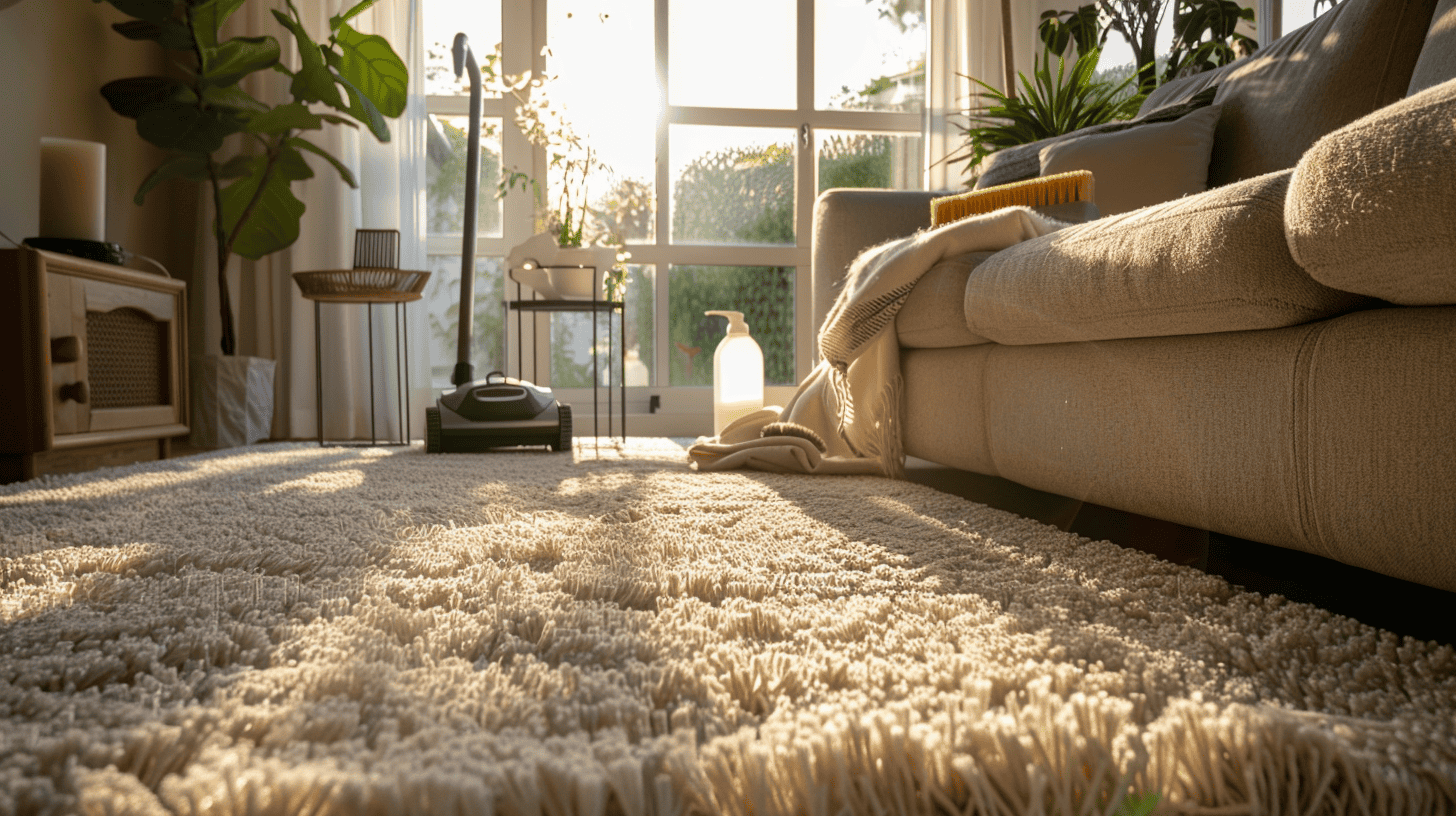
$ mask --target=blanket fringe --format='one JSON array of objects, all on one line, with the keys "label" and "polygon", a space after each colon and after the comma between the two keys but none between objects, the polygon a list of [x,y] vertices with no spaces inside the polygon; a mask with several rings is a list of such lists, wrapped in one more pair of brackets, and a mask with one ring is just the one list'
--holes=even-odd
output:
[{"label": "blanket fringe", "polygon": [[905,456],[901,431],[904,385],[902,377],[896,373],[880,392],[871,425],[873,432],[873,455],[877,458],[886,476],[896,479],[905,478],[904,464]]},{"label": "blanket fringe", "polygon": [[829,385],[835,401],[834,410],[837,421],[835,430],[838,436],[846,441],[856,456],[863,457],[867,455],[854,443],[848,432],[854,421],[854,404],[849,382],[847,363],[832,363],[829,372]]},{"label": "blanket fringe", "polygon": [[850,447],[856,456],[876,461],[885,476],[897,479],[904,477],[904,462],[905,456],[901,431],[904,386],[903,379],[898,373],[894,374],[880,390],[868,410],[869,416],[857,424],[854,402],[850,387],[847,366],[833,366],[830,373],[830,385],[836,401],[837,433]]}]

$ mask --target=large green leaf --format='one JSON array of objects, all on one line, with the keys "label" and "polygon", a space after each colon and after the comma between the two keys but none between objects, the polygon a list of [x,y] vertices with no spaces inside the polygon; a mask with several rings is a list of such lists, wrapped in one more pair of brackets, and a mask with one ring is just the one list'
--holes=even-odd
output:
[{"label": "large green leaf", "polygon": [[190,89],[177,80],[169,77],[134,77],[110,81],[101,87],[101,93],[115,112],[125,117],[136,118],[156,106],[172,104],[195,104],[197,97]]},{"label": "large green leaf", "polygon": [[224,87],[210,87],[203,90],[202,99],[208,106],[231,109],[243,118],[247,119],[270,110],[269,106],[253,97],[236,85]]},{"label": "large green leaf", "polygon": [[224,87],[233,85],[249,74],[266,69],[279,62],[281,53],[278,41],[270,36],[239,37],[228,40],[215,48],[203,50],[203,67],[200,80],[202,85]]},{"label": "large green leaf", "polygon": [[239,119],[224,111],[200,109],[194,105],[173,103],[154,106],[137,117],[137,131],[145,140],[165,149],[197,154],[209,154],[221,148],[225,137],[241,131],[243,125]]},{"label": "large green leaf", "polygon": [[242,5],[245,0],[187,0],[189,6],[188,13],[197,36],[197,43],[200,48],[212,48],[218,45],[218,34],[229,17]]},{"label": "large green leaf", "polygon": [[217,24],[220,28],[231,16],[236,11],[247,1],[245,0],[215,0],[211,4],[216,8],[217,20]]},{"label": "large green leaf", "polygon": [[[173,17],[174,0],[106,0],[120,11],[130,16],[154,23],[161,24]],[[102,0],[93,0],[98,3]]]},{"label": "large green leaf", "polygon": [[252,118],[247,128],[249,132],[268,134],[280,134],[293,130],[314,130],[322,128],[323,120],[321,116],[311,111],[302,103],[295,102],[282,105]]},{"label": "large green leaf", "polygon": [[362,34],[346,24],[340,23],[334,40],[339,49],[335,67],[341,77],[362,94],[386,117],[395,118],[403,113],[408,99],[408,69],[386,40],[382,36]]},{"label": "large green leaf", "polygon": [[254,166],[254,157],[247,155],[241,154],[231,158],[217,166],[214,172],[219,179],[233,179],[240,178],[248,174]]},{"label": "large green leaf", "polygon": [[311,178],[315,175],[313,170],[296,147],[285,141],[278,149],[275,161],[274,173],[279,177],[289,182]]},{"label": "large green leaf", "polygon": [[204,156],[181,154],[169,158],[151,172],[143,181],[134,197],[134,202],[138,205],[142,205],[147,194],[159,184],[171,178],[185,178],[195,181],[205,181],[209,179],[208,162]]},{"label": "large green leaf", "polygon": [[[292,245],[299,238],[301,218],[306,206],[292,193],[290,181],[277,174],[271,175],[264,184],[261,174],[251,174],[222,189],[220,194],[219,225],[227,236],[237,232],[231,250],[244,257],[255,260]],[[245,212],[248,216],[239,230],[237,226]]]},{"label": "large green leaf", "polygon": [[387,142],[391,140],[388,125],[383,116],[373,103],[348,81],[342,77],[338,77],[339,81],[348,89],[350,103],[347,112],[366,125],[380,142]]},{"label": "large green leaf", "polygon": [[347,110],[343,98],[325,61],[323,52],[301,24],[279,10],[272,10],[274,17],[293,33],[296,38],[302,65],[293,78],[291,92],[294,97],[305,102],[321,102],[338,110]]},{"label": "large green leaf", "polygon": [[357,188],[358,184],[351,170],[334,156],[321,148],[300,137],[292,137],[287,141],[290,145],[316,154],[329,161],[345,182],[352,188]]},{"label": "large green leaf", "polygon": [[190,51],[193,47],[192,34],[186,25],[176,20],[170,19],[162,23],[143,20],[133,20],[113,24],[112,28],[127,39],[155,41],[169,50]]}]

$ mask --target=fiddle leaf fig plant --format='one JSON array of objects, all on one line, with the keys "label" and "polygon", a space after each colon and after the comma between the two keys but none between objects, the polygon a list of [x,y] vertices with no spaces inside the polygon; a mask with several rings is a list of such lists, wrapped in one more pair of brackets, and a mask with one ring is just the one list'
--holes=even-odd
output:
[{"label": "fiddle leaf fig plant", "polygon": [[[331,18],[325,40],[317,41],[305,27],[293,0],[285,0],[285,10],[271,9],[273,16],[295,41],[299,67],[293,71],[283,63],[283,46],[274,35],[222,37],[222,27],[249,0],[92,0],[109,3],[132,19],[112,26],[127,39],[154,42],[179,57],[180,75],[124,78],[106,84],[100,91],[116,113],[135,120],[138,134],[169,154],[143,181],[134,198],[140,206],[149,192],[167,179],[182,178],[207,184],[212,195],[223,354],[232,356],[236,347],[226,270],[233,254],[255,260],[292,245],[298,239],[305,206],[292,192],[292,183],[315,175],[305,158],[308,153],[325,160],[351,188],[358,184],[348,167],[311,139],[327,125],[364,126],[382,143],[391,139],[387,120],[402,115],[407,101],[408,69],[384,37],[357,32],[349,23],[377,0],[364,0]],[[241,87],[246,78],[272,71],[287,77],[290,100],[275,105],[263,102]]]}]

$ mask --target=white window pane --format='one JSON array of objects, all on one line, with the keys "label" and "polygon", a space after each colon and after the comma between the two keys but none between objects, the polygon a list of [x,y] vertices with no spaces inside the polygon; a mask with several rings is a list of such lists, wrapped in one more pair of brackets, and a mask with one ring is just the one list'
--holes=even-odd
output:
[{"label": "white window pane", "polygon": [[713,356],[718,343],[726,336],[727,323],[722,317],[704,315],[707,310],[742,311],[751,335],[763,351],[765,385],[791,385],[795,383],[793,330],[795,269],[781,267],[674,266],[670,268],[669,313],[671,386],[711,386],[713,382]]},{"label": "white window pane", "polygon": [[820,109],[859,109],[915,112],[923,109],[927,33],[923,0],[817,0],[815,7],[815,106]]},{"label": "white window pane", "polygon": [[[431,115],[427,137],[427,197],[426,201],[427,235],[461,235],[464,219],[466,149],[468,138],[468,117],[456,117]],[[482,125],[477,212],[478,234],[490,237],[500,237],[502,230],[502,206],[497,192],[501,169],[501,152],[499,138],[501,119],[485,117]]]},{"label": "white window pane", "polygon": [[427,95],[469,95],[468,74],[463,74],[460,80],[455,79],[451,49],[456,33],[466,33],[471,50],[480,66],[485,66],[488,58],[502,40],[501,25],[502,18],[500,0],[429,0],[424,7],[423,33],[426,50],[425,79]]},{"label": "white window pane", "polygon": [[[654,236],[655,133],[661,95],[657,91],[653,44],[653,0],[620,0],[607,5],[589,0],[555,0],[550,4],[548,74],[557,78],[547,87],[548,98],[561,108],[574,131],[609,170],[593,173],[587,182],[588,200],[608,231],[626,241],[651,241]],[[551,178],[553,198],[560,196],[560,177]]]},{"label": "white window pane", "polygon": [[796,107],[796,3],[792,0],[735,0],[727,3],[698,0],[669,0],[669,102],[674,105],[716,107],[791,109]]},{"label": "white window pane", "polygon": [[[458,348],[460,282],[462,265],[459,255],[430,255],[426,267],[432,273],[423,295],[428,313],[431,369],[431,387],[438,389],[452,389],[451,380]],[[475,306],[472,330],[471,360],[478,378],[490,370],[503,369],[503,259],[478,257],[475,264],[474,300]]]},{"label": "white window pane", "polygon": [[794,131],[789,129],[677,125],[670,127],[670,157],[673,182],[672,240],[676,242],[763,245],[792,245],[794,241]]},{"label": "white window pane", "polygon": [[919,135],[863,133],[848,131],[816,131],[818,166],[818,192],[833,188],[868,188],[919,189],[921,185],[923,158],[923,140]]}]

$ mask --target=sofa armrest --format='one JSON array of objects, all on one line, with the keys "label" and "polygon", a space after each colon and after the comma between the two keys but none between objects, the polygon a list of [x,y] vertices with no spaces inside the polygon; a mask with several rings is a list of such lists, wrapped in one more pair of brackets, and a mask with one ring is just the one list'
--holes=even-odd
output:
[{"label": "sofa armrest", "polygon": [[832,189],[821,193],[816,202],[813,225],[811,278],[813,293],[812,325],[816,333],[832,305],[851,263],[863,250],[896,238],[907,236],[930,225],[931,200],[945,193],[868,189]]}]

